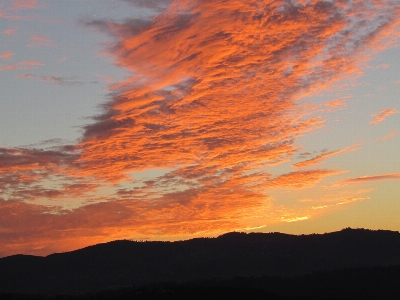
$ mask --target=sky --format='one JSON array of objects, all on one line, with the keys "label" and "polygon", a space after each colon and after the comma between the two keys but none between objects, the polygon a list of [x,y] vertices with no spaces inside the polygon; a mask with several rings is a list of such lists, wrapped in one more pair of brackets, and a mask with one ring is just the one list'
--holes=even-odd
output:
[{"label": "sky", "polygon": [[9,0],[0,2],[0,257],[16,254],[47,255],[118,239],[171,241],[214,236],[233,231],[302,234],[331,232],[347,227],[400,231],[400,56],[400,2],[396,0],[245,0],[146,0],[74,1]]}]

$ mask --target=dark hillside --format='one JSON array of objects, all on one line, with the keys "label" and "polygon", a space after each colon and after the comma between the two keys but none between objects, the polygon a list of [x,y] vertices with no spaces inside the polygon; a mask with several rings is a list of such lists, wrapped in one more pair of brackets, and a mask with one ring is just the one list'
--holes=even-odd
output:
[{"label": "dark hillside", "polygon": [[177,242],[147,242],[117,241],[97,245],[66,253],[54,254],[44,257],[17,255],[0,259],[0,292],[17,292],[50,294],[91,292],[106,289],[135,286],[157,282],[176,281],[189,281],[212,278],[229,279],[236,276],[247,277],[278,276],[296,276],[308,274],[316,271],[333,270],[348,268],[384,266],[400,264],[400,233],[388,231],[375,231],[360,229],[346,229],[341,231],[319,235],[303,235],[299,236],[276,233],[263,234],[259,233],[229,233],[216,238],[203,238]]},{"label": "dark hillside", "polygon": [[122,300],[176,300],[180,299],[203,300],[233,300],[237,299],[266,300],[309,300],[313,299],[338,300],[364,300],[391,299],[396,300],[400,299],[400,264],[399,266],[345,269],[333,271],[319,271],[311,274],[294,277],[237,277],[227,280],[210,279],[193,281],[177,282],[154,283],[139,287],[130,287],[105,290],[97,292],[78,295],[62,295],[52,296],[44,295],[8,294],[0,293],[0,299],[5,300],[107,300],[115,299]]}]

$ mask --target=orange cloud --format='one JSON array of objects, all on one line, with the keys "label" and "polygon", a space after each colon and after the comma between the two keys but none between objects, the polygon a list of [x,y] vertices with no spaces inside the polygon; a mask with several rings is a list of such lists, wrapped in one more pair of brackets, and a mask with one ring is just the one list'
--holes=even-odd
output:
[{"label": "orange cloud", "polygon": [[386,109],[388,110],[383,110],[378,112],[378,113],[370,115],[376,118],[368,123],[370,124],[377,124],[385,120],[388,116],[398,113],[399,112],[395,109]]},{"label": "orange cloud", "polygon": [[[278,4],[268,3],[268,8],[264,15],[259,15],[255,12],[244,17],[245,11],[252,11],[246,5],[235,1],[236,9],[229,14],[223,4],[215,5],[193,2],[197,4],[192,12],[183,14],[175,11],[176,6],[172,5],[169,10],[152,24],[126,24],[126,29],[122,30],[123,25],[116,26],[105,21],[90,24],[113,30],[120,40],[118,48],[111,54],[116,56],[118,64],[138,74],[118,86],[125,91],[111,103],[109,110],[92,125],[87,126],[83,142],[80,146],[83,152],[81,164],[88,168],[88,172],[96,172],[98,153],[109,152],[115,159],[108,169],[104,164],[100,176],[106,176],[108,171],[114,179],[116,173],[126,173],[130,168],[163,167],[192,163],[202,156],[205,161],[214,160],[221,167],[230,167],[234,163],[266,160],[262,150],[275,143],[279,131],[279,140],[289,140],[310,129],[318,127],[310,122],[292,123],[301,117],[285,114],[295,106],[289,97],[312,83],[327,80],[347,66],[348,62],[343,55],[342,62],[332,61],[337,55],[337,49],[331,49],[323,62],[312,61],[324,46],[321,42],[311,43],[320,39],[330,40],[334,35],[340,33],[347,25],[332,15],[329,24],[321,20],[319,14],[331,14],[327,7],[316,11],[312,6],[303,7],[295,23],[289,20],[289,15],[279,13]],[[240,151],[243,145],[252,144],[254,151]],[[303,33],[312,30],[315,34],[306,41]],[[288,156],[294,150],[287,147],[288,152],[279,154]],[[271,29],[266,33],[263,26],[268,23]],[[309,44],[307,48],[298,47],[303,42]],[[281,34],[289,35],[289,39],[280,39]],[[221,33],[222,28],[229,28],[226,34]],[[235,99],[241,99],[241,105],[237,105]],[[259,135],[260,131],[272,134]],[[173,38],[169,35],[172,29],[174,33]],[[282,19],[286,20],[283,28]],[[340,10],[332,6],[332,10]],[[292,61],[287,59],[293,55]],[[138,25],[142,30],[135,29]]]},{"label": "orange cloud", "polygon": [[288,173],[277,177],[268,181],[266,185],[273,187],[285,188],[294,189],[298,189],[309,188],[313,186],[317,183],[321,181],[324,177],[341,174],[344,171],[326,170],[307,170],[303,171],[297,171]]},{"label": "orange cloud", "polygon": [[[90,204],[72,211],[62,210],[48,206],[24,203],[20,201],[12,200],[5,201],[0,199],[0,214],[5,217],[0,219],[0,235],[4,244],[0,251],[0,256],[8,255],[12,253],[29,253],[40,254],[71,250],[111,239],[130,238],[147,236],[152,238],[166,236],[179,238],[183,236],[195,236],[201,234],[209,235],[223,232],[233,228],[240,227],[240,221],[246,214],[237,210],[237,206],[241,207],[243,199],[249,202],[250,206],[246,211],[254,216],[255,208],[251,208],[251,203],[259,197],[253,196],[254,200],[248,196],[232,202],[229,195],[224,195],[210,202],[208,196],[216,196],[206,192],[200,196],[198,191],[193,191],[166,195],[158,199],[143,201],[130,199]],[[185,200],[180,204],[179,199]]]},{"label": "orange cloud", "polygon": [[348,179],[340,181],[342,183],[360,183],[369,182],[380,181],[395,180],[399,180],[400,178],[400,173],[392,173],[390,174],[384,174],[372,176],[363,176],[361,177]]},{"label": "orange cloud", "polygon": [[341,99],[335,99],[337,100],[332,100],[326,103],[325,102],[325,106],[330,107],[338,107],[343,106],[345,105],[345,101]]},{"label": "orange cloud", "polygon": [[384,136],[378,139],[378,141],[384,141],[394,138],[396,135],[397,137],[397,131],[392,131],[390,132]]},{"label": "orange cloud", "polygon": [[321,163],[321,159],[322,160],[329,157],[335,156],[335,155],[347,152],[355,151],[359,149],[359,147],[357,146],[349,146],[351,147],[342,148],[344,149],[328,152],[323,153],[313,158],[309,159],[308,160],[293,164],[294,167],[303,167]]},{"label": "orange cloud", "polygon": [[332,110],[336,110],[345,107],[347,105],[345,101],[341,99],[334,99],[336,100],[332,100],[326,103],[325,104],[325,105],[328,109],[332,111]]}]

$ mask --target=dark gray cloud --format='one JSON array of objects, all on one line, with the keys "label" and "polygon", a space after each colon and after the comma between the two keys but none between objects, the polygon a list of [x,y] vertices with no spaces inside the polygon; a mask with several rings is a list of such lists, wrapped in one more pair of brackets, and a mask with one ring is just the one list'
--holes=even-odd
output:
[{"label": "dark gray cloud", "polygon": [[81,85],[90,84],[96,84],[99,82],[97,81],[83,81],[79,80],[75,77],[52,76],[41,76],[25,73],[27,74],[22,74],[18,75],[18,78],[25,79],[35,79],[33,78],[39,79],[46,82],[53,83],[58,85],[69,86]]},{"label": "dark gray cloud", "polygon": [[166,8],[171,4],[173,0],[122,0],[125,2],[135,5],[135,6],[144,8],[161,10]]}]

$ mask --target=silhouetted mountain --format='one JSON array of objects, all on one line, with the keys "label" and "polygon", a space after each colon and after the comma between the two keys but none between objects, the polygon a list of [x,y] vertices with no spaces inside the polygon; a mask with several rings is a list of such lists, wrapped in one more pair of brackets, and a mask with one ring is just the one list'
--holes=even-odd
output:
[{"label": "silhouetted mountain", "polygon": [[375,231],[360,229],[345,229],[341,231],[319,235],[303,235],[297,236],[278,233],[249,233],[229,233],[216,238],[201,238],[177,242],[147,242],[117,241],[101,244],[70,252],[41,257],[21,255],[0,258],[0,292],[56,294],[74,294],[163,282],[187,282],[208,279],[230,280],[235,277],[296,276],[331,270],[366,267],[400,265],[400,232]]}]

